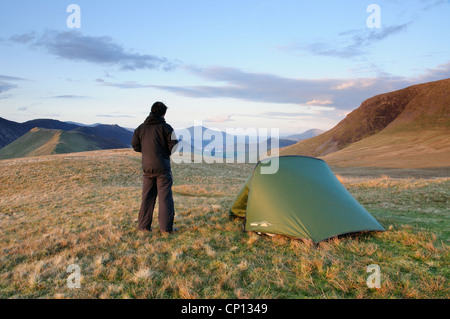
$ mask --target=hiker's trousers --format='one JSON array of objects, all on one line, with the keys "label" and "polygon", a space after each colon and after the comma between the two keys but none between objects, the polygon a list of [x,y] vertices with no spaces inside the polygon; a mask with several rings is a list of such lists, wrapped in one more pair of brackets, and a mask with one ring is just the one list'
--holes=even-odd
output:
[{"label": "hiker's trousers", "polygon": [[145,174],[143,177],[143,181],[142,200],[138,218],[138,229],[143,230],[151,230],[152,218],[157,196],[159,200],[158,218],[160,229],[160,231],[167,232],[171,232],[173,229],[173,225],[175,212],[172,191],[172,187],[173,181],[171,172],[170,171],[164,174]]}]

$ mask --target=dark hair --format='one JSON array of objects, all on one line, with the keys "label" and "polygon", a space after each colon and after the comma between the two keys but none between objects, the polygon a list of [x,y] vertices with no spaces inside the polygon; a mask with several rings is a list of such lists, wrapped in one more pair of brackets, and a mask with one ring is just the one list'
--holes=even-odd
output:
[{"label": "dark hair", "polygon": [[165,115],[168,108],[164,103],[158,101],[153,104],[151,108],[151,113],[155,114],[156,115],[163,116]]}]

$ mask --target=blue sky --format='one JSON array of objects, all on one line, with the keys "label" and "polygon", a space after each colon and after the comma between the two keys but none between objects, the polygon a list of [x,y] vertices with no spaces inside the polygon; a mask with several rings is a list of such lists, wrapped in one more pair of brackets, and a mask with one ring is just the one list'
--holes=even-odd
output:
[{"label": "blue sky", "polygon": [[[175,128],[191,126],[196,121],[203,121],[204,125],[216,128],[279,128],[282,134],[299,133],[311,128],[330,129],[364,101],[375,95],[411,85],[450,77],[450,0],[379,1],[375,0],[313,1],[204,1],[71,1],[51,0],[44,1],[4,0],[0,4],[0,117],[21,122],[36,118],[48,118],[86,123],[107,123],[136,128],[145,118],[153,101],[162,100],[170,107],[166,118]],[[72,2],[81,8],[81,28],[68,28],[66,21],[70,14],[65,10]],[[372,13],[366,10],[371,3],[380,7],[381,28],[368,28],[366,21]]]}]

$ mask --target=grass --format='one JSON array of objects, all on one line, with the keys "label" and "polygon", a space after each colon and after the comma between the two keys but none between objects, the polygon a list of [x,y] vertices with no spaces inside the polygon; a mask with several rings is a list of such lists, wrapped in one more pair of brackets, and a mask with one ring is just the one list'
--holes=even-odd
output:
[{"label": "grass", "polygon": [[[335,170],[344,185],[389,231],[381,233],[368,233],[339,237],[314,245],[310,242],[278,236],[268,237],[242,231],[243,220],[229,218],[228,211],[236,194],[252,170],[253,164],[181,164],[173,166],[176,225],[182,230],[176,235],[163,235],[158,232],[157,218],[154,218],[153,233],[146,235],[136,232],[141,186],[140,156],[129,150],[92,152],[0,161],[0,297],[5,298],[449,298],[449,254],[448,207],[450,179],[443,170],[434,175],[429,169],[423,177],[417,169],[408,176],[408,171],[394,173],[347,168]],[[369,275],[366,270],[370,264],[379,264],[381,272],[381,288],[369,289],[365,283]],[[67,288],[67,266],[78,264],[81,270],[81,289]]]},{"label": "grass", "polygon": [[422,122],[416,121],[409,125],[398,125],[391,129],[385,129],[378,133],[351,144],[347,147],[337,152],[330,153],[322,158],[333,165],[353,167],[359,165],[377,167],[383,167],[400,168],[404,167],[411,168],[435,167],[439,166],[444,168],[450,166],[450,150],[448,142],[450,134],[449,123],[445,126],[438,126],[419,128]]}]

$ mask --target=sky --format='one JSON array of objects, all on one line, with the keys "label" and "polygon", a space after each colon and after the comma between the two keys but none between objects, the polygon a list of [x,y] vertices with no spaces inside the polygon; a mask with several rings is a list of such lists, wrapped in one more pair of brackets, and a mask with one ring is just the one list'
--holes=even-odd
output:
[{"label": "sky", "polygon": [[[205,126],[224,130],[228,128],[278,128],[282,135],[300,133],[313,128],[329,130],[369,97],[415,84],[450,78],[450,0],[379,0],[305,1],[295,0],[259,1],[211,0],[123,1],[1,0],[0,8],[0,117],[19,122],[40,118],[47,118],[90,124],[94,123],[115,124],[133,129],[144,121],[154,101],[163,101],[169,108],[165,119],[175,128],[189,127],[201,121]],[[74,12],[71,4],[78,5]]]}]

